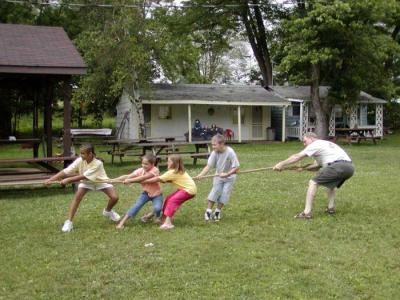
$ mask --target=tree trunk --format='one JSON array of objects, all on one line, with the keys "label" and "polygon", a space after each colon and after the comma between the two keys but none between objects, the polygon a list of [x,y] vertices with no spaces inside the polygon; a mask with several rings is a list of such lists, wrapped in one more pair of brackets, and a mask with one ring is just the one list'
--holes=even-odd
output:
[{"label": "tree trunk", "polygon": [[272,64],[270,55],[269,50],[267,45],[266,32],[261,12],[259,6],[253,6],[254,13],[253,15],[248,4],[248,1],[244,1],[244,4],[241,10],[241,19],[245,26],[248,38],[253,51],[255,57],[257,61],[263,78],[263,86],[270,86],[273,84],[272,69]]},{"label": "tree trunk", "polygon": [[139,92],[139,83],[137,74],[134,71],[133,78],[133,82],[129,84],[127,89],[128,93],[129,100],[133,103],[137,113],[138,119],[138,131],[139,139],[143,139],[146,138],[145,126],[144,115],[143,107]]},{"label": "tree trunk", "polygon": [[313,64],[311,68],[312,68],[311,96],[312,105],[316,115],[316,124],[315,133],[321,138],[325,139],[328,135],[328,120],[329,120],[327,112],[328,108],[327,100],[322,102],[319,95],[320,67],[318,64]]}]

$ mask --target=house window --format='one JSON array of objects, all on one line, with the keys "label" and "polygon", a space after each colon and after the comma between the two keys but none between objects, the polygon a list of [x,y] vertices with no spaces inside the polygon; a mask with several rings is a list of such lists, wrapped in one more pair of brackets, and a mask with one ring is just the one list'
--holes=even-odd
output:
[{"label": "house window", "polygon": [[172,118],[171,113],[171,108],[170,106],[162,105],[163,106],[159,106],[159,119],[170,119]]},{"label": "house window", "polygon": [[292,108],[292,116],[300,116],[300,105],[302,104],[298,103],[293,103]]},{"label": "house window", "polygon": [[149,104],[143,104],[143,108],[144,120],[145,123],[150,123],[151,121],[151,105]]},{"label": "house window", "polygon": [[287,110],[288,116],[293,117],[299,117],[300,115],[300,106],[301,104],[297,102],[292,102],[292,105],[287,108]]}]

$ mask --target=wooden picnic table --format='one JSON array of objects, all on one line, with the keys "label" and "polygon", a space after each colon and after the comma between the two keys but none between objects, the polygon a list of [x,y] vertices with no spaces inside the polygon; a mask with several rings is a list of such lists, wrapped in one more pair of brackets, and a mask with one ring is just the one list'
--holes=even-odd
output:
[{"label": "wooden picnic table", "polygon": [[374,137],[374,132],[375,128],[367,127],[360,127],[356,128],[337,128],[335,129],[336,135],[336,137],[339,137],[344,136],[349,144],[353,141],[360,143],[361,140],[372,140],[374,144],[377,144],[376,139],[375,135]]},{"label": "wooden picnic table", "polygon": [[[119,156],[122,163],[122,156],[129,155],[128,151],[136,149],[141,149],[140,153],[135,155],[142,156],[140,155],[145,155],[146,151],[150,151],[158,158],[166,156],[173,153],[180,154],[184,156],[189,156],[195,160],[193,162],[194,166],[197,162],[197,159],[202,158],[207,158],[211,152],[210,141],[197,141],[189,142],[183,141],[147,142],[139,142],[136,140],[111,140],[106,142],[111,145],[113,145],[113,149],[109,151],[109,154],[112,155],[112,164],[114,161],[114,156]],[[179,146],[193,146],[195,147],[194,151],[186,151],[188,152],[179,151]],[[201,149],[205,149],[207,150],[201,153]],[[121,146],[125,146],[122,149]]]},{"label": "wooden picnic table", "polygon": [[8,139],[0,139],[0,144],[6,145],[21,144],[31,144],[33,149],[33,157],[38,157],[38,153],[39,145],[41,144],[42,140],[39,138],[25,138],[21,139],[12,140]]},{"label": "wooden picnic table", "polygon": [[41,169],[15,168],[0,168],[0,185],[11,185],[30,184],[34,184],[43,182],[54,174],[58,172],[65,166],[58,168],[51,164],[53,162],[70,162],[76,159],[76,157],[72,156],[70,157],[54,157],[32,158],[22,158],[4,159],[0,159],[0,164],[5,165],[21,164],[26,163],[32,165],[41,167]]}]

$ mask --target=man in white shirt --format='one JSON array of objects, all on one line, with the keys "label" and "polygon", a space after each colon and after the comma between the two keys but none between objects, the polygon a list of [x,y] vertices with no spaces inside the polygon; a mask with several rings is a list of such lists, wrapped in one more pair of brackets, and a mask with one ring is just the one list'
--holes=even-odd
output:
[{"label": "man in white shirt", "polygon": [[308,133],[304,135],[303,142],[306,147],[300,152],[291,156],[287,159],[276,164],[273,169],[280,172],[285,166],[299,161],[307,157],[313,157],[315,160],[314,164],[305,168],[299,168],[300,171],[307,170],[320,169],[316,176],[309,181],[305,207],[304,211],[296,215],[295,218],[304,219],[308,219],[312,218],[311,209],[312,211],[312,204],[317,190],[318,184],[328,188],[328,206],[325,213],[332,214],[335,212],[334,204],[335,190],[341,186],[346,180],[353,176],[354,172],[354,168],[351,159],[343,149],[334,143],[319,139],[315,133]]}]

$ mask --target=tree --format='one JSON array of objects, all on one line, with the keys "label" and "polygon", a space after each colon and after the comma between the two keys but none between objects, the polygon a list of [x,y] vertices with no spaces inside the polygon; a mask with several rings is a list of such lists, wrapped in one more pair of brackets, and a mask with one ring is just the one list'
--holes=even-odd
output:
[{"label": "tree", "polygon": [[[326,136],[328,132],[328,118],[333,104],[338,102],[352,104],[357,100],[360,90],[372,85],[388,85],[390,81],[384,67],[385,60],[395,49],[388,35],[380,29],[379,24],[386,19],[386,12],[391,1],[386,2],[369,0],[356,1],[342,0],[331,1],[320,0],[301,2],[301,6],[295,8],[290,18],[283,23],[284,30],[281,42],[283,56],[279,67],[288,74],[288,79],[297,84],[309,84],[311,88],[311,101],[316,114],[317,127],[315,132],[321,136]],[[331,85],[330,96],[330,101],[321,101],[319,94],[319,88],[321,84]]]}]

